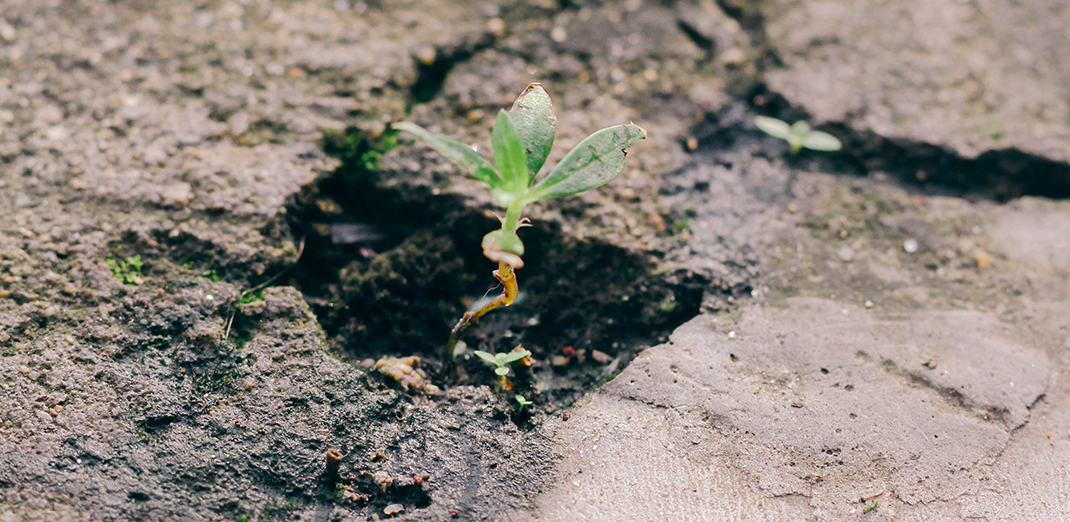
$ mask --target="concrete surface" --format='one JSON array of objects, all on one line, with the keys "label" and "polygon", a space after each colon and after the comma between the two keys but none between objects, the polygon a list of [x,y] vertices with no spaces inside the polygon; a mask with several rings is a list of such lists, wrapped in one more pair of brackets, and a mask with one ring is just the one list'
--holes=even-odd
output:
[{"label": "concrete surface", "polygon": [[[1010,163],[984,164],[985,152],[1018,151],[1062,173],[1069,159],[1066,9],[1044,1],[966,3],[627,1],[580,6],[570,2],[352,2],[348,1],[76,2],[11,0],[0,9],[0,520],[367,520],[400,503],[404,520],[1022,520],[1070,520],[1070,241],[1070,205],[1038,197],[989,202],[982,180],[953,187],[905,184],[881,171],[868,171],[846,154],[787,156],[784,144],[757,132],[749,121],[783,101],[857,145],[889,140],[937,151],[1014,184]],[[324,349],[329,343],[301,293],[286,284],[266,289],[262,300],[238,304],[240,294],[292,265],[299,252],[288,205],[337,165],[316,144],[322,134],[348,128],[372,137],[401,117],[483,146],[494,114],[531,81],[543,81],[560,117],[555,159],[597,127],[633,120],[651,135],[629,155],[629,170],[605,189],[531,208],[536,224],[573,241],[602,240],[649,261],[661,278],[702,287],[702,311],[563,416],[536,415],[534,428],[522,431],[506,417],[504,400],[485,386],[458,387],[438,398],[409,394]],[[433,154],[405,142],[382,158],[383,188],[458,200],[472,210],[490,209],[484,189]],[[140,285],[122,284],[104,262],[139,254],[144,260]],[[324,472],[326,450],[342,451],[341,491]]]}]

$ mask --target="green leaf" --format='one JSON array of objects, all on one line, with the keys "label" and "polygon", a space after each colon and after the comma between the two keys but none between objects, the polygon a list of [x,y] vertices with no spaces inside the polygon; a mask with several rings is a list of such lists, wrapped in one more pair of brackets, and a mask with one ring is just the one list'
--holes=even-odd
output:
[{"label": "green leaf", "polygon": [[502,377],[506,376],[509,372],[509,368],[504,366],[495,369],[495,374]]},{"label": "green leaf", "polygon": [[530,186],[545,162],[554,142],[557,120],[553,111],[551,99],[539,83],[531,83],[515,101],[510,111],[511,120],[516,127],[525,153],[528,172],[528,185]]},{"label": "green leaf", "polygon": [[521,349],[509,352],[506,354],[497,354],[502,357],[502,364],[509,364],[520,360],[531,355],[530,351]]},{"label": "green leaf", "polygon": [[532,401],[527,400],[523,395],[517,394],[515,395],[515,399],[521,406],[521,407],[529,405],[533,404],[532,403]]},{"label": "green leaf", "polygon": [[764,116],[757,116],[754,121],[755,125],[764,132],[774,137],[786,140],[790,134],[790,126],[785,122],[781,120]]},{"label": "green leaf", "polygon": [[610,127],[597,131],[585,139],[564,157],[550,172],[546,177],[533,188],[529,197],[531,201],[575,194],[603,185],[616,178],[623,170],[625,166],[626,149],[640,140],[646,138],[646,132],[637,125],[628,124]]},{"label": "green leaf", "polygon": [[492,133],[492,143],[494,154],[494,159],[502,179],[502,188],[517,195],[521,194],[528,185],[528,181],[526,157],[520,136],[509,115],[505,110],[501,110],[498,115]]},{"label": "green leaf", "polygon": [[803,142],[803,147],[813,150],[822,151],[837,151],[841,149],[842,145],[840,140],[829,134],[821,131],[811,131],[805,138]]},{"label": "green leaf", "polygon": [[789,134],[786,139],[790,147],[791,153],[794,154],[798,153],[803,146],[805,140],[810,131],[810,127],[805,121],[796,121],[790,128]]},{"label": "green leaf", "polygon": [[393,128],[410,133],[444,156],[453,161],[477,178],[494,188],[502,185],[502,181],[498,174],[487,160],[481,156],[467,144],[446,136],[430,132],[410,122],[400,122],[392,125]]},{"label": "green leaf", "polygon": [[497,366],[499,365],[498,360],[494,355],[484,351],[479,350],[475,350],[474,354],[488,363],[493,364]]},{"label": "green leaf", "polygon": [[453,350],[452,357],[456,358],[464,354],[467,348],[467,344],[462,340],[458,340]]}]

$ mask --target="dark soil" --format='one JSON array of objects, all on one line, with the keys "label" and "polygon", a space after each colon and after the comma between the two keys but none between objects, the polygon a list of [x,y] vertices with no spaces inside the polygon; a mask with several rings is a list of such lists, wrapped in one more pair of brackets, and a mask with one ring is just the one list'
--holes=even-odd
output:
[{"label": "dark soil", "polygon": [[[335,173],[308,187],[293,201],[289,215],[293,229],[305,239],[305,251],[289,282],[302,290],[327,334],[331,347],[343,358],[357,362],[387,356],[420,355],[435,385],[494,384],[493,368],[471,354],[471,350],[506,352],[519,345],[531,351],[535,363],[530,372],[522,371],[514,390],[535,401],[535,410],[554,411],[564,408],[623,368],[642,349],[662,341],[670,330],[697,314],[702,297],[702,285],[694,281],[672,283],[662,274],[655,275],[657,256],[626,250],[596,239],[572,240],[550,223],[536,223],[520,232],[527,249],[524,268],[517,272],[521,294],[515,305],[493,311],[465,333],[469,352],[457,358],[458,373],[445,372],[444,350],[451,328],[464,311],[485,296],[494,297],[499,291],[490,273],[496,266],[481,255],[481,236],[499,225],[491,213],[466,208],[456,197],[440,196],[418,189],[404,193],[377,185],[378,165],[367,158],[383,140],[366,139],[353,131],[326,141],[324,148],[342,161]],[[343,239],[340,230],[357,231]]]}]

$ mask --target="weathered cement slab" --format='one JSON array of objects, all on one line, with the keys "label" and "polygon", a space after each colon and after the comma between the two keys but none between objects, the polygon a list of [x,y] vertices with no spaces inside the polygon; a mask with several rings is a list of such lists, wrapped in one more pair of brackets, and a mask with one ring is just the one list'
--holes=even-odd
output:
[{"label": "weathered cement slab", "polygon": [[[569,454],[557,487],[540,499],[542,509],[517,519],[568,520],[579,514],[590,520],[648,519],[715,520],[1060,520],[1069,516],[1070,415],[1067,373],[1070,316],[1064,239],[1070,206],[1030,199],[1002,208],[944,199],[910,198],[889,223],[931,222],[925,241],[932,246],[949,242],[939,222],[982,223],[970,229],[971,249],[983,244],[992,264],[977,264],[974,250],[952,255],[973,262],[970,276],[933,266],[901,249],[886,251],[879,230],[848,226],[827,245],[823,230],[813,228],[814,216],[801,217],[793,233],[775,232],[783,243],[788,270],[774,273],[756,292],[761,297],[730,316],[699,316],[676,331],[668,344],[649,349],[557,428]],[[792,202],[792,207],[824,209],[846,224],[857,218],[845,209],[873,199],[895,200],[900,188],[863,183],[842,192],[819,176],[807,175],[801,179],[811,195]],[[1008,279],[1034,282],[1016,293],[992,294],[983,288],[1008,284]],[[930,279],[924,303],[904,298],[921,278]],[[971,304],[971,286],[989,297]],[[854,244],[849,261],[843,258],[840,244]],[[945,268],[957,263],[946,258],[937,262]],[[894,263],[898,276],[887,276]]]},{"label": "weathered cement slab", "polygon": [[965,157],[974,157],[986,151],[1013,148],[1063,162],[1070,161],[1070,69],[1064,65],[1070,62],[1070,10],[1063,4],[1041,0],[1023,2],[995,1],[933,3],[922,0],[903,2],[833,0],[814,2],[769,1],[760,6],[769,43],[785,67],[767,72],[768,86],[813,114],[819,121],[836,121],[889,138],[898,138],[946,147]]}]

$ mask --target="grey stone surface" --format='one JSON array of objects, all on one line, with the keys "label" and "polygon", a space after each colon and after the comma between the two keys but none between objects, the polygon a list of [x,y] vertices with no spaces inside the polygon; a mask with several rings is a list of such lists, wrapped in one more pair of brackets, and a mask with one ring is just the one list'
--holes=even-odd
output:
[{"label": "grey stone surface", "polygon": [[[985,209],[982,228],[991,232],[992,265],[971,269],[983,277],[964,286],[985,287],[990,279],[1025,277],[1036,286],[1016,293],[989,294],[989,303],[949,305],[939,297],[903,306],[894,297],[916,280],[918,267],[903,253],[860,248],[861,274],[888,262],[883,256],[906,257],[901,278],[884,278],[874,287],[843,270],[834,245],[821,245],[815,231],[800,226],[791,252],[792,270],[773,276],[757,290],[761,297],[728,315],[701,315],[675,331],[669,343],[648,350],[572,415],[555,426],[569,452],[556,487],[542,497],[538,512],[518,515],[517,520],[655,520],[667,517],[683,520],[1059,520],[1070,516],[1070,505],[1061,500],[1070,481],[1066,471],[1070,441],[1065,378],[1068,344],[1066,261],[1062,240],[1044,241],[1064,229],[1068,205],[1029,199],[1010,207]],[[971,205],[953,200],[933,200],[909,212],[925,212],[924,222],[980,217]],[[840,292],[864,291],[864,300]],[[876,500],[876,509],[865,512],[869,500]],[[1008,300],[1013,311],[992,301]]]},{"label": "grey stone surface", "polygon": [[765,75],[771,88],[812,113],[820,121],[837,121],[890,138],[899,138],[946,147],[968,158],[986,151],[1014,148],[1064,162],[1070,161],[1070,70],[1062,65],[1070,61],[1070,36],[1065,29],[1070,23],[1070,13],[1063,4],[1043,1],[1012,2],[999,0],[958,3],[855,1],[807,2],[781,1],[761,4],[769,41],[784,66]]}]

